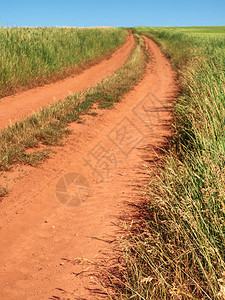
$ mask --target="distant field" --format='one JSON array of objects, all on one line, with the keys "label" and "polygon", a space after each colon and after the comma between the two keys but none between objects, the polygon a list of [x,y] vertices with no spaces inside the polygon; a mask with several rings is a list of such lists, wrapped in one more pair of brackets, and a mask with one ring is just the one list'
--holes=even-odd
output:
[{"label": "distant field", "polygon": [[156,41],[170,58],[179,75],[180,93],[174,108],[174,136],[163,162],[160,172],[156,179],[152,179],[147,189],[150,201],[145,203],[141,211],[140,231],[137,235],[136,227],[126,243],[130,248],[125,254],[128,272],[125,277],[127,278],[125,295],[138,295],[140,299],[225,299],[225,27],[156,28],[150,27],[137,27],[134,31],[147,35]]},{"label": "distant field", "polygon": [[225,26],[212,26],[206,27],[208,26],[202,27],[197,27],[196,25],[196,27],[136,27],[137,30],[140,30],[144,32],[149,32],[149,29],[151,28],[151,30],[157,30],[157,31],[161,30],[171,32],[181,32],[186,34],[190,34],[189,33],[198,35],[205,34],[208,36],[210,34],[216,35],[214,34],[224,35],[225,37]]},{"label": "distant field", "polygon": [[8,95],[22,88],[28,88],[37,85],[56,79],[62,78],[69,74],[79,66],[83,66],[91,61],[95,60],[118,47],[124,43],[126,38],[126,31],[121,29],[106,28],[102,29],[97,28],[91,29],[63,28],[6,28],[0,27],[0,97]]},{"label": "distant field", "polygon": [[182,31],[183,32],[186,34],[188,33],[197,34],[208,34],[206,35],[213,34],[213,35],[218,34],[225,35],[225,26],[212,26],[210,27],[169,27],[169,30],[172,30],[180,32]]}]

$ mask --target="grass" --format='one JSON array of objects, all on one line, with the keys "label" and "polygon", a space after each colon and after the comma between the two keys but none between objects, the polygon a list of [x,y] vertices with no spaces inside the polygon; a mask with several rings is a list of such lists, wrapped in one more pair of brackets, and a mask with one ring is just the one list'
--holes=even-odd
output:
[{"label": "grass", "polygon": [[0,131],[0,170],[5,171],[9,170],[14,164],[28,164],[34,166],[38,164],[50,155],[51,146],[57,145],[62,142],[64,136],[68,135],[70,132],[67,128],[71,122],[80,121],[83,114],[88,113],[94,104],[101,108],[111,108],[115,102],[118,102],[128,91],[132,89],[142,77],[145,70],[147,55],[145,52],[144,40],[136,35],[136,42],[131,54],[124,65],[113,74],[94,87],[88,89],[84,92],[74,94],[61,101],[59,101],[42,109],[37,113]]},{"label": "grass", "polygon": [[125,42],[126,38],[126,30],[112,28],[96,29],[58,28],[8,28],[0,27],[0,98],[16,92],[18,90],[29,88],[51,81],[62,78],[78,70],[87,64],[94,61],[111,52]]},{"label": "grass", "polygon": [[136,32],[145,34],[154,39],[171,59],[179,75],[180,87],[180,93],[175,106],[174,136],[163,158],[156,174],[149,177],[149,185],[144,188],[145,200],[139,208],[136,220],[118,244],[123,252],[123,259],[119,266],[122,270],[119,277],[113,280],[117,299],[225,299],[225,150],[225,50],[225,27],[205,28],[145,28],[136,28]]},{"label": "grass", "polygon": [[8,196],[9,190],[7,187],[8,186],[1,186],[0,184],[0,199],[6,196],[7,194]]}]

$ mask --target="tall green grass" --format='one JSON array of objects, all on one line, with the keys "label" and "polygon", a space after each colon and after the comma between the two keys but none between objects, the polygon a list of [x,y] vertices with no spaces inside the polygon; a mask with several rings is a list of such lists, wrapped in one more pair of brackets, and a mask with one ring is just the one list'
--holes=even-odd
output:
[{"label": "tall green grass", "polygon": [[120,241],[124,254],[123,269],[120,280],[122,289],[118,291],[118,298],[137,299],[225,299],[225,130],[225,27],[221,35],[215,27],[215,35],[212,34],[213,28],[210,29],[210,36],[205,29],[200,38],[195,29],[187,29],[188,33],[184,29],[174,28],[137,28],[136,32],[146,34],[160,44],[164,52],[170,57],[179,74],[180,92],[175,109],[174,137],[159,169],[159,174],[152,177],[149,184],[146,188],[146,200],[140,208],[137,222],[132,227],[128,235]]},{"label": "tall green grass", "polygon": [[62,78],[71,73],[77,67],[82,66],[91,61],[99,58],[124,43],[126,38],[126,30],[112,28],[96,29],[59,28],[6,28],[0,27],[0,97],[8,95],[14,92],[20,88],[28,88],[40,84],[48,82],[49,80]]}]

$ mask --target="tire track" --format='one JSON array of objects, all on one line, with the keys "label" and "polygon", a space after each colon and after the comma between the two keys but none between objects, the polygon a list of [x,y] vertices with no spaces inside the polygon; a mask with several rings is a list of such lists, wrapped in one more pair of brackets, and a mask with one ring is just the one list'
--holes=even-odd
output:
[{"label": "tire track", "polygon": [[[95,299],[108,298],[103,294],[97,293],[96,286],[91,282],[96,276],[88,269],[89,265],[75,264],[75,258],[83,258],[96,262],[106,263],[104,253],[106,249],[118,234],[118,223],[121,216],[132,216],[132,210],[128,203],[137,203],[140,187],[150,179],[145,166],[151,166],[156,157],[155,148],[163,146],[171,132],[170,127],[172,116],[171,108],[177,92],[174,74],[170,62],[165,58],[156,44],[149,39],[145,38],[151,57],[146,74],[142,81],[119,103],[112,110],[100,111],[97,117],[86,116],[86,121],[83,125],[75,123],[71,125],[73,132],[64,146],[56,148],[56,154],[37,169],[31,169],[30,174],[22,178],[16,183],[12,192],[0,205],[0,236],[1,242],[0,255],[1,259],[0,268],[0,298],[9,300],[40,299]],[[79,188],[84,186],[86,181],[79,182],[79,174],[87,180],[91,191],[84,196],[79,192],[79,203],[72,202],[67,193],[77,195]],[[56,197],[56,191],[64,193],[69,200],[70,206],[64,205],[63,200]],[[76,179],[72,190],[71,185],[73,177]],[[76,174],[71,177],[67,174]]]}]

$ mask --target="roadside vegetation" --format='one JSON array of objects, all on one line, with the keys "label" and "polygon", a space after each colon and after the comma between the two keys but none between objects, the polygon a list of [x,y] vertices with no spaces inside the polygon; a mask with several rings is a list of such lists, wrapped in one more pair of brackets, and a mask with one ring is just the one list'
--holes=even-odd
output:
[{"label": "roadside vegetation", "polygon": [[137,221],[131,224],[126,236],[121,239],[119,244],[123,252],[123,259],[120,265],[122,275],[115,281],[117,288],[117,298],[126,299],[225,299],[225,128],[225,27],[195,28],[144,28],[136,28],[136,32],[144,34],[155,40],[161,47],[164,52],[171,60],[179,75],[180,93],[175,108],[174,135],[158,169],[157,175],[151,177],[149,184],[145,189],[146,200],[140,206]]},{"label": "roadside vegetation", "polygon": [[[84,92],[71,95],[64,100],[59,101],[44,108],[30,117],[20,121],[0,131],[0,171],[7,171],[15,164],[27,164],[35,166],[45,159],[49,157],[51,146],[57,145],[61,143],[64,136],[70,133],[67,127],[71,123],[76,121],[81,122],[83,114],[88,113],[95,115],[94,109],[91,113],[90,109],[97,106],[100,108],[111,108],[115,102],[117,102],[129,91],[133,88],[142,77],[145,71],[146,63],[148,58],[145,49],[145,44],[143,39],[136,35],[135,38],[136,42],[131,54],[124,65],[111,75],[95,86],[88,89]],[[5,188],[0,188],[0,197],[6,194]]]},{"label": "roadside vegetation", "polygon": [[109,54],[124,43],[126,39],[126,31],[122,29],[109,28],[99,29],[94,28],[88,29],[64,28],[10,28],[0,27],[0,98],[12,94],[21,89],[25,89],[59,79],[79,71],[90,63],[93,63],[105,55]]}]

